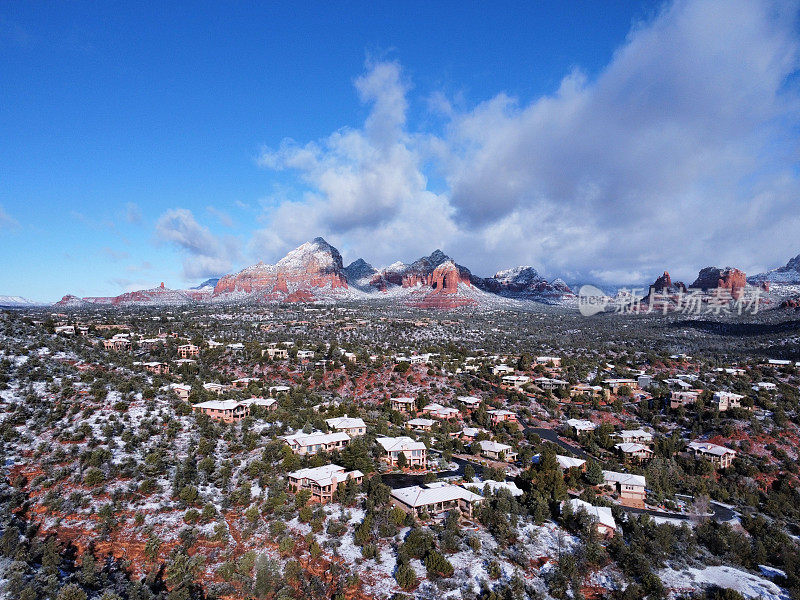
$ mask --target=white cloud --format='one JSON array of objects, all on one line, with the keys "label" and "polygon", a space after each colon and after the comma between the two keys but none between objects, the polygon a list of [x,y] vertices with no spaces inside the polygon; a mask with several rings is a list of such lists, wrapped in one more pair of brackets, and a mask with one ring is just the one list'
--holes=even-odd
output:
[{"label": "white cloud", "polygon": [[7,230],[15,229],[19,227],[19,222],[6,211],[4,207],[0,204],[0,231]]},{"label": "white cloud", "polygon": [[184,275],[187,280],[217,276],[230,271],[234,261],[238,259],[238,241],[234,238],[218,238],[206,227],[198,223],[189,209],[175,208],[163,212],[156,225],[156,240],[160,243],[168,243],[184,251],[187,255],[183,262]]},{"label": "white cloud", "polygon": [[[410,260],[439,246],[481,275],[518,263],[530,263],[546,273],[576,278],[653,277],[666,267],[687,279],[708,263],[731,263],[748,270],[765,268],[796,254],[800,220],[796,205],[800,190],[795,158],[800,96],[792,78],[798,67],[797,5],[766,2],[701,0],[670,3],[649,22],[637,24],[606,67],[592,79],[578,69],[566,74],[555,93],[524,103],[502,92],[467,111],[436,91],[428,95],[428,110],[448,120],[443,136],[409,131],[407,120],[409,87],[397,62],[372,63],[355,83],[360,99],[371,108],[361,128],[342,128],[323,139],[302,144],[286,139],[277,150],[264,150],[260,162],[265,168],[296,170],[306,192],[269,209],[264,217],[268,227],[256,233],[253,247],[268,259],[318,234],[330,236],[348,259],[360,256],[379,265],[399,258]],[[428,190],[427,168],[442,172],[448,189],[439,195]]]}]

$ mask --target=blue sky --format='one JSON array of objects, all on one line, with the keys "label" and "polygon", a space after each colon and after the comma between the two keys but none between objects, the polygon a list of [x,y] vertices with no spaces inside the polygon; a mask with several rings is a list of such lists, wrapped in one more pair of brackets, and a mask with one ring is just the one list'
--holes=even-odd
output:
[{"label": "blue sky", "polygon": [[590,3],[354,3],[253,3],[159,4],[6,2],[0,6],[0,246],[0,293],[53,301],[64,294],[109,295],[159,284],[183,287],[260,260],[273,262],[301,242],[320,234],[341,249],[346,262],[361,256],[378,267],[397,260],[409,261],[440,247],[482,276],[516,264],[532,264],[548,275],[616,283],[648,280],[667,268],[688,279],[706,264],[732,263],[750,270],[777,266],[798,252],[797,91],[797,4],[688,1]]}]

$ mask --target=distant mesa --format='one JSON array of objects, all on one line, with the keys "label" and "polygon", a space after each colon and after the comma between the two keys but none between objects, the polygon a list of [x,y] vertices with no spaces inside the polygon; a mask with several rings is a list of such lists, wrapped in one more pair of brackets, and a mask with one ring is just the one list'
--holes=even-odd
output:
[{"label": "distant mesa", "polygon": [[696,289],[706,291],[714,289],[729,289],[734,298],[740,297],[742,291],[747,284],[746,274],[738,269],[730,267],[721,268],[717,267],[705,267],[699,273],[697,278],[690,287]]}]

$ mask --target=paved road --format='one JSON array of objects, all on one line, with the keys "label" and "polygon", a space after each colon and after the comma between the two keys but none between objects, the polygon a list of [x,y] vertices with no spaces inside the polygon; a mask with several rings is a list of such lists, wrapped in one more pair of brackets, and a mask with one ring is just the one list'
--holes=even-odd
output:
[{"label": "paved road", "polygon": [[539,435],[543,439],[551,442],[569,451],[579,458],[586,460],[591,457],[587,453],[580,448],[574,445],[568,443],[559,437],[558,433],[555,430],[547,428],[524,426],[523,429],[526,433],[530,431]]},{"label": "paved road", "polygon": [[[656,517],[660,517],[678,520],[687,521],[692,519],[694,515],[669,512],[652,509],[645,509],[623,506],[619,505],[624,511],[636,514],[647,514]],[[710,506],[712,511],[711,518],[718,522],[726,522],[730,521],[736,517],[736,513],[731,509],[718,503],[711,501]]]},{"label": "paved road", "polygon": [[[421,485],[424,481],[425,475],[421,474],[397,473],[381,474],[381,481],[393,489],[417,485]],[[454,457],[450,460],[458,465],[457,469],[436,472],[437,478],[462,477],[464,473],[464,469],[467,464],[471,464],[477,475],[482,474],[482,466],[459,458]]]}]

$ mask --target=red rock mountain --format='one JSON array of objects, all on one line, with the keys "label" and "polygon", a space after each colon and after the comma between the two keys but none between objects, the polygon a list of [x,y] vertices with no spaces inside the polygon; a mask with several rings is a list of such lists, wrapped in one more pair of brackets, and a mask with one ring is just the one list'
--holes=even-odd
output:
[{"label": "red rock mountain", "polygon": [[746,276],[744,272],[736,268],[728,267],[721,269],[717,267],[706,267],[700,271],[696,280],[690,287],[696,289],[709,290],[721,288],[731,290],[731,295],[736,298],[740,296],[742,291],[747,284]]}]

